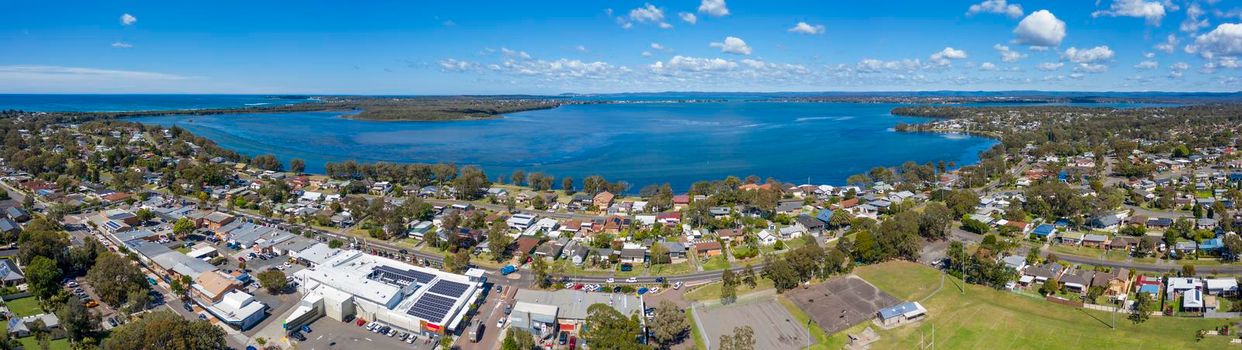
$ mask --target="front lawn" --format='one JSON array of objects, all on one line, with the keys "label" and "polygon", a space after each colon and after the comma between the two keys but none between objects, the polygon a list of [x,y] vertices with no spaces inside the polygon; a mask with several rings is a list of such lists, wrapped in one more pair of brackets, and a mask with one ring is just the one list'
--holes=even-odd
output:
[{"label": "front lawn", "polygon": [[722,254],[711,258],[704,262],[702,264],[703,269],[707,271],[716,270],[722,270],[731,267],[731,266],[726,256]]},{"label": "front lawn", "polygon": [[[691,301],[700,301],[715,300],[720,298],[722,282],[713,282],[698,286],[682,295],[684,300]],[[737,287],[737,295],[740,297],[745,294],[766,290],[775,288],[773,284],[770,280],[761,277],[757,277],[756,282],[756,288],[751,288],[743,283]]]}]

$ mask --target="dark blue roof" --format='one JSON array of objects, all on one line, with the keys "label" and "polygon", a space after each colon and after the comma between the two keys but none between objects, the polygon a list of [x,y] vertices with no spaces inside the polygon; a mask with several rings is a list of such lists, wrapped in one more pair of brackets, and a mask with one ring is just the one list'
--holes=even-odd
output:
[{"label": "dark blue roof", "polygon": [[1056,227],[1048,224],[1041,224],[1034,229],[1032,232],[1039,236],[1044,236],[1051,235]]}]

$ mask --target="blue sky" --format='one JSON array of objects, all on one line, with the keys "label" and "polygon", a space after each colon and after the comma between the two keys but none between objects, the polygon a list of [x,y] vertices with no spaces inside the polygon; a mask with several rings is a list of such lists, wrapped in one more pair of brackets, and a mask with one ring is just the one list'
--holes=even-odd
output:
[{"label": "blue sky", "polygon": [[565,1],[367,1],[360,4],[312,0],[290,2],[217,1],[200,4],[177,1],[100,1],[14,0],[0,5],[7,18],[0,23],[0,93],[222,93],[465,94],[660,91],[849,91],[932,90],[1237,91],[1242,85],[1242,0],[961,1],[741,1],[735,0]]}]

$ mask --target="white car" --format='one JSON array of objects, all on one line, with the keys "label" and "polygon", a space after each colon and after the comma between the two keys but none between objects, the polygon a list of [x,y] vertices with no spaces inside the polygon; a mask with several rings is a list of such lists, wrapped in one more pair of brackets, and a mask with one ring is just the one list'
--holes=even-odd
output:
[{"label": "white car", "polygon": [[606,283],[611,284],[615,283],[615,279],[610,277],[606,281]]},{"label": "white car", "polygon": [[652,294],[659,292],[660,288],[658,287],[652,287],[651,289],[650,287],[649,293],[653,293]]},{"label": "white car", "polygon": [[679,281],[680,282],[675,282],[672,287],[673,287],[674,290],[679,289],[682,285],[683,284]]},{"label": "white car", "polygon": [[501,317],[497,322],[497,328],[503,328],[504,325],[506,321],[506,319],[505,317]]},{"label": "white car", "polygon": [[630,277],[628,278],[627,278],[626,282],[631,283],[636,283],[638,281],[636,277]]},{"label": "white car", "polygon": [[566,282],[564,286],[567,289],[573,288],[574,287],[574,283],[572,282]]}]

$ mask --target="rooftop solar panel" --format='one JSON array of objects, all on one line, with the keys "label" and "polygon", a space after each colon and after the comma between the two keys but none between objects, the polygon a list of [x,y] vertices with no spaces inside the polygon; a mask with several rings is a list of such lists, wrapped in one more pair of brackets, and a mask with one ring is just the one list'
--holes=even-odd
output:
[{"label": "rooftop solar panel", "polygon": [[433,294],[424,294],[406,313],[410,315],[434,322],[438,322],[444,318],[455,303],[454,299],[449,298]]},{"label": "rooftop solar panel", "polygon": [[456,298],[461,296],[469,287],[465,284],[449,281],[441,280],[430,287],[429,292],[451,297]]},{"label": "rooftop solar panel", "polygon": [[432,274],[415,270],[404,270],[398,269],[388,266],[379,266],[374,269],[370,278],[382,281],[386,283],[394,283],[402,286],[406,286],[415,281],[425,284],[433,280],[435,276]]}]

